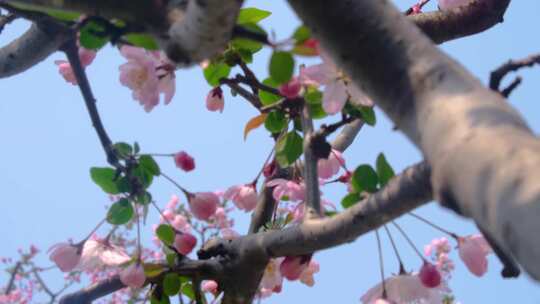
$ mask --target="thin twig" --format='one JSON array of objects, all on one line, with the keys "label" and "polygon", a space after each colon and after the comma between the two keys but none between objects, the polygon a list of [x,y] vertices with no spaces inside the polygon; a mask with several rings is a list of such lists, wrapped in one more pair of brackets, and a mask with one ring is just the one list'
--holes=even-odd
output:
[{"label": "thin twig", "polygon": [[540,54],[535,54],[527,57],[523,59],[517,60],[510,60],[492,72],[490,75],[489,88],[500,93],[507,98],[513,90],[521,83],[521,79],[514,80],[510,86],[503,90],[500,89],[501,82],[504,77],[511,72],[514,72],[524,67],[531,67],[536,64],[540,64]]},{"label": "thin twig", "polygon": [[117,168],[121,167],[113,147],[112,142],[105,129],[96,106],[96,100],[93,94],[86,74],[81,64],[78,52],[78,48],[76,43],[75,32],[73,35],[74,38],[68,41],[62,48],[67,56],[82,94],[93,125],[103,148],[107,156],[107,161],[113,166]]}]

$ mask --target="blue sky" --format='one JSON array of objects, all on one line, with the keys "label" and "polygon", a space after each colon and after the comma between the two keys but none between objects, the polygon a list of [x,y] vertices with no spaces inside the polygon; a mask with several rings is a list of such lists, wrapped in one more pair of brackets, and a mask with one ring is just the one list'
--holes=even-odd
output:
[{"label": "blue sky", "polygon": [[[85,236],[103,216],[108,199],[89,179],[89,167],[105,165],[105,159],[76,87],[66,84],[59,75],[53,61],[63,58],[63,54],[56,53],[47,60],[22,75],[0,81],[2,96],[0,103],[0,185],[1,189],[0,256],[15,256],[17,249],[33,244],[44,250],[54,243],[70,238],[79,239]],[[209,89],[199,68],[177,71],[177,94],[170,105],[158,107],[148,115],[131,97],[130,91],[119,84],[117,67],[124,61],[115,49],[108,47],[100,52],[88,71],[105,125],[115,141],[139,142],[144,152],[171,152],[186,150],[196,157],[197,169],[189,175],[178,171],[167,158],[161,162],[164,171],[177,179],[186,187],[195,191],[210,191],[249,181],[255,176],[271,147],[272,141],[263,130],[254,131],[245,142],[242,133],[246,121],[257,114],[245,101],[227,95],[224,114],[208,112],[203,103]],[[264,303],[315,302],[356,303],[363,292],[379,282],[377,251],[374,234],[367,234],[353,243],[314,254],[321,267],[315,287],[309,288],[297,282],[285,284],[282,292]],[[540,1],[512,1],[503,23],[485,33],[445,44],[441,48],[486,83],[491,70],[511,58],[520,58],[540,51],[540,41],[531,32],[539,26]],[[499,274],[501,266],[496,258],[490,257],[488,274],[479,280],[465,269],[455,254],[457,268],[450,285],[460,303],[540,303],[540,287],[524,275],[518,280],[503,280]],[[421,159],[419,151],[399,133],[392,131],[392,125],[382,113],[378,113],[379,122],[375,128],[365,128],[345,156],[350,167],[363,163],[373,164],[378,153],[384,152],[397,172]],[[524,82],[510,98],[510,102],[519,110],[537,134],[540,130],[540,109],[537,90],[540,79],[540,69],[526,69],[518,73],[524,77]],[[246,5],[271,10],[274,14],[262,23],[266,29],[274,31],[279,39],[288,37],[300,23],[284,1],[249,0]],[[473,225],[432,203],[417,212],[450,230],[463,235],[477,232]],[[408,216],[398,220],[419,247],[442,234]],[[396,232],[395,235],[408,270],[416,270],[422,263]],[[153,196],[163,205],[177,189],[159,179],[152,187]],[[5,44],[23,31],[27,24],[17,21],[0,35],[0,44]],[[265,50],[257,55],[253,68],[260,77],[266,77],[269,51]],[[383,237],[387,275],[398,270],[387,239]],[[327,197],[337,203],[344,194],[342,186],[324,190]],[[249,215],[238,212],[237,225],[240,232],[247,230]],[[412,0],[394,1],[402,10],[413,4]],[[148,225],[143,237],[149,241],[151,231]],[[4,286],[8,276],[0,274],[0,285]],[[43,253],[39,260],[48,265],[47,257]],[[52,273],[49,278],[60,278],[61,273]],[[436,9],[434,2],[425,9]]]}]

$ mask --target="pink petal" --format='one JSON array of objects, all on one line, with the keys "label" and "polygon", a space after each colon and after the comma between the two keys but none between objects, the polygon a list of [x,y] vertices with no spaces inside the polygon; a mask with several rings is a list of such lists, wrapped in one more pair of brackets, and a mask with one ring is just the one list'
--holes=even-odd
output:
[{"label": "pink petal", "polygon": [[346,91],[346,87],[342,81],[336,80],[327,85],[323,93],[323,98],[322,105],[325,112],[331,115],[335,114],[340,112],[344,106],[347,100],[348,96]]}]

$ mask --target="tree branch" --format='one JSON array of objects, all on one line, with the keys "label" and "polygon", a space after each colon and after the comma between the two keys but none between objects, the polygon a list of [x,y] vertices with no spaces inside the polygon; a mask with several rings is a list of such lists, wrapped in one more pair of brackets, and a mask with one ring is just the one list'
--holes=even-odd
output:
[{"label": "tree branch", "polygon": [[522,68],[527,67],[531,67],[536,64],[540,64],[540,54],[535,54],[523,59],[517,60],[510,60],[504,64],[499,67],[490,74],[489,86],[492,90],[500,92],[504,97],[508,97],[513,90],[520,84],[522,80],[521,77],[517,77],[508,87],[502,90],[500,89],[501,82],[504,77],[511,72],[514,72]]},{"label": "tree branch", "polygon": [[318,159],[315,151],[315,140],[314,128],[309,106],[304,104],[300,114],[301,118],[301,123],[304,135],[303,147],[304,153],[304,157],[303,176],[306,187],[305,208],[305,219],[320,217],[321,213],[319,182],[317,167]]},{"label": "tree branch", "polygon": [[[499,95],[485,88],[477,79],[439,50],[395,8],[386,0],[370,1],[349,1],[337,2],[330,6],[323,0],[289,0],[293,7],[336,61],[352,79],[355,84],[363,87],[368,94],[423,153],[433,169],[432,181],[435,197],[444,205],[475,220],[509,256],[514,255],[517,260],[533,278],[540,279],[540,243],[536,242],[535,231],[540,231],[540,173],[537,169],[540,165],[540,142],[532,133],[523,120]],[[492,0],[493,4],[508,2],[503,0]],[[388,89],[388,83],[392,83],[392,88]]]},{"label": "tree branch", "polygon": [[409,20],[415,23],[434,43],[439,44],[452,40],[476,34],[484,31],[503,21],[503,16],[511,0],[474,0],[470,4],[446,11],[439,11],[416,14],[408,16]]},{"label": "tree branch", "polygon": [[0,49],[0,78],[6,78],[23,72],[36,65],[45,59],[50,55],[59,49],[59,47],[68,39],[66,33],[59,30],[55,30],[49,26],[32,24],[30,28],[21,36]]}]

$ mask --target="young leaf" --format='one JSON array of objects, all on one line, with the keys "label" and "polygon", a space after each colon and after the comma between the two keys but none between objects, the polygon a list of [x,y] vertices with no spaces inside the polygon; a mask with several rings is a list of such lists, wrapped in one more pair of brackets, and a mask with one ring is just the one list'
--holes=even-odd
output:
[{"label": "young leaf", "polygon": [[301,136],[295,131],[291,131],[284,136],[280,138],[276,146],[276,158],[281,167],[287,167],[294,163],[302,154],[303,150],[303,140]]},{"label": "young leaf", "polygon": [[311,37],[311,30],[307,27],[304,25],[300,25],[295,31],[293,35],[293,39],[295,39],[296,44],[298,44],[302,43],[307,40]]},{"label": "young leaf", "polygon": [[368,125],[373,126],[376,124],[376,118],[375,113],[373,107],[362,106],[358,108],[362,115],[362,118]]},{"label": "young leaf", "polygon": [[163,265],[157,264],[143,264],[144,272],[146,277],[149,278],[157,277],[159,275],[165,270]]},{"label": "young leaf", "polygon": [[[264,90],[259,90],[259,97],[263,105],[266,106],[270,105],[280,100],[281,98],[280,96],[276,95],[275,95]],[[262,83],[268,86],[275,88],[279,85],[278,84],[277,82],[271,78],[266,78]]]},{"label": "young leaf", "polygon": [[195,293],[193,287],[191,283],[184,283],[182,287],[182,294],[191,299],[192,300],[196,299],[195,298]]},{"label": "young leaf", "polygon": [[264,113],[257,116],[256,116],[248,121],[244,129],[244,141],[246,140],[249,133],[253,130],[259,127],[265,122],[267,116],[268,115]]},{"label": "young leaf", "polygon": [[170,273],[166,274],[163,280],[163,290],[165,294],[169,296],[173,296],[177,294],[180,290],[181,284],[178,274],[174,273]]},{"label": "young leaf", "polygon": [[271,78],[276,81],[277,84],[283,84],[289,81],[292,77],[294,70],[294,59],[291,53],[283,51],[277,51],[272,54],[272,56],[270,60],[269,71]]},{"label": "young leaf", "polygon": [[138,47],[144,48],[148,50],[158,50],[159,48],[158,44],[157,43],[153,37],[147,34],[135,33],[131,33],[124,36],[124,39],[134,45]]},{"label": "young leaf", "polygon": [[133,216],[134,210],[130,202],[127,199],[123,198],[113,204],[110,208],[107,215],[107,221],[111,224],[116,225],[120,225],[125,224],[129,222]]},{"label": "young leaf", "polygon": [[220,84],[220,80],[229,76],[229,75],[231,68],[230,66],[223,62],[218,62],[214,63],[210,63],[208,67],[204,69],[204,74],[205,78],[210,86],[215,87],[219,86]]},{"label": "young leaf", "polygon": [[244,8],[240,10],[239,15],[237,20],[237,24],[241,25],[253,23],[257,23],[271,15],[271,12],[263,10],[253,7],[247,7],[249,8]]},{"label": "young leaf", "polygon": [[283,112],[279,111],[276,110],[269,113],[265,121],[265,128],[272,133],[278,133],[282,131],[287,125],[287,120]]},{"label": "young leaf", "polygon": [[372,193],[377,191],[378,178],[377,174],[374,169],[370,166],[366,164],[367,165],[360,165],[354,172],[352,178],[351,183],[355,191],[359,193],[365,191]]},{"label": "young leaf", "polygon": [[139,166],[150,173],[151,174],[155,176],[159,176],[160,174],[160,170],[159,166],[152,156],[148,155],[142,155],[139,159]]},{"label": "young leaf", "polygon": [[358,203],[361,199],[360,194],[358,193],[350,193],[344,197],[341,202],[341,204],[343,207],[344,208],[348,208]]},{"label": "young leaf", "polygon": [[116,175],[116,171],[111,168],[104,168],[92,167],[90,170],[91,179],[105,192],[109,194],[119,194],[120,192],[118,188],[117,183],[114,179]]},{"label": "young leaf", "polygon": [[162,224],[160,225],[159,225],[155,232],[157,237],[165,244],[170,246],[173,244],[175,237],[175,233],[172,227],[168,225]]},{"label": "young leaf", "polygon": [[393,169],[387,161],[383,153],[380,153],[377,158],[376,163],[377,174],[378,174],[380,186],[385,186],[388,182],[395,174]]},{"label": "young leaf", "polygon": [[79,41],[81,46],[87,49],[99,49],[105,45],[109,41],[109,37],[101,35],[105,34],[105,28],[101,24],[91,21],[81,28],[79,32]]},{"label": "young leaf", "polygon": [[133,152],[133,151],[132,147],[128,144],[123,142],[117,142],[119,143],[115,143],[113,146],[119,158],[125,159],[129,157]]}]

